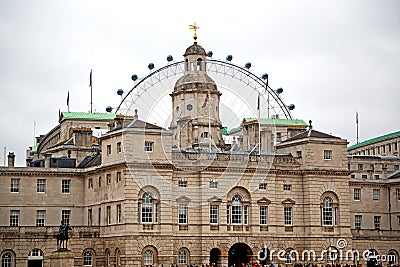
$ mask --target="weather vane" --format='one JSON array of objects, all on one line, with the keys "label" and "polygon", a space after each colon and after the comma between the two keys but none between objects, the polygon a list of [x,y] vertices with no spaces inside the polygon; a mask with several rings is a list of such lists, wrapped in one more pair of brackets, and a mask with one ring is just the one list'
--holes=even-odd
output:
[{"label": "weather vane", "polygon": [[195,21],[193,25],[189,25],[189,29],[192,30],[194,30],[194,34],[193,37],[195,44],[197,41],[197,37],[196,30],[200,28],[197,26],[196,25]]}]

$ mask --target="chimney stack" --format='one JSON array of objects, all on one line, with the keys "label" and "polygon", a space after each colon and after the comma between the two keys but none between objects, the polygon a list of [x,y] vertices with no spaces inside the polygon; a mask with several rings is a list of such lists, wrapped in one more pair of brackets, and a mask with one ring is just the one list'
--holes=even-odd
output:
[{"label": "chimney stack", "polygon": [[8,157],[8,167],[14,167],[15,165],[15,157],[14,152],[9,152]]}]

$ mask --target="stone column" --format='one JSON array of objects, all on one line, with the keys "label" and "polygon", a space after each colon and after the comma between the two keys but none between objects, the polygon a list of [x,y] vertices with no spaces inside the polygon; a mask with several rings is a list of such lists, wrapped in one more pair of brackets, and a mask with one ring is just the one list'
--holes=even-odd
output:
[{"label": "stone column", "polygon": [[74,267],[74,254],[70,251],[54,251],[50,256],[50,267]]}]

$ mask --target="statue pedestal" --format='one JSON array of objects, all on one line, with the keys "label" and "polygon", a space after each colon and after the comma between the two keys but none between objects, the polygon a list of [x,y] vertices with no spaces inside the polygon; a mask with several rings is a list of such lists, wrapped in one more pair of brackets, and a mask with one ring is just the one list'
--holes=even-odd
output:
[{"label": "statue pedestal", "polygon": [[58,250],[60,251],[55,251],[51,254],[49,258],[50,260],[50,267],[74,267],[74,255],[71,251],[67,250]]}]

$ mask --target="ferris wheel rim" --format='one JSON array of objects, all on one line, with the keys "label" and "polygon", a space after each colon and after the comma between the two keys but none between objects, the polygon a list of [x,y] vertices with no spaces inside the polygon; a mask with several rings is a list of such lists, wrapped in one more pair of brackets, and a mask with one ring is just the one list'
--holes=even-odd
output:
[{"label": "ferris wheel rim", "polygon": [[[254,81],[259,84],[261,88],[264,88],[265,92],[258,92],[271,95],[287,119],[292,119],[292,115],[291,115],[290,111],[276,91],[271,88],[268,84],[268,82],[264,82],[264,80],[247,69],[230,62],[214,59],[207,59],[206,63],[220,64],[234,69],[250,77]],[[166,65],[153,71],[144,77],[139,80],[129,91],[121,100],[121,101],[116,109],[115,114],[121,111],[121,108],[123,104],[135,89],[139,87],[143,83],[153,76],[165,70],[185,63],[182,59],[181,61],[177,61]],[[254,91],[259,89],[253,88]],[[241,82],[243,81],[237,79]]]}]

